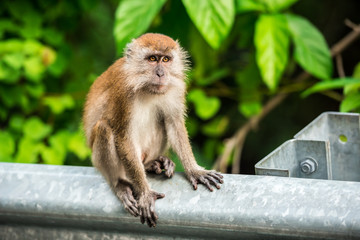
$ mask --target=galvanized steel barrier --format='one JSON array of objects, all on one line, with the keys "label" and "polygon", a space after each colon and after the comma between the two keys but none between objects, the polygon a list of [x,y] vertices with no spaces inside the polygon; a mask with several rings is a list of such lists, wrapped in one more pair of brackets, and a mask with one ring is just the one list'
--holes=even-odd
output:
[{"label": "galvanized steel barrier", "polygon": [[138,219],[125,212],[123,208],[99,173],[90,167],[53,166],[0,163],[0,239],[138,239],[142,238],[165,239],[173,238],[234,239],[360,239],[360,183],[307,179],[285,178],[266,176],[227,175],[221,190],[210,192],[202,186],[197,191],[193,190],[183,174],[177,174],[171,179],[167,180],[160,176],[148,176],[153,189],[166,194],[164,199],[156,201],[156,209],[159,216],[158,224],[155,229],[150,229],[145,225],[141,225]]},{"label": "galvanized steel barrier", "polygon": [[93,167],[79,167],[0,163],[0,239],[162,239],[176,238],[181,239],[360,239],[360,182],[293,178],[266,176],[224,175],[225,182],[220,190],[210,192],[202,186],[195,192],[183,174],[178,173],[171,179],[166,179],[162,176],[148,175],[152,189],[166,194],[164,199],[156,201],[156,208],[159,218],[157,227],[153,230],[141,224],[138,218],[133,217],[125,211],[100,174]]}]

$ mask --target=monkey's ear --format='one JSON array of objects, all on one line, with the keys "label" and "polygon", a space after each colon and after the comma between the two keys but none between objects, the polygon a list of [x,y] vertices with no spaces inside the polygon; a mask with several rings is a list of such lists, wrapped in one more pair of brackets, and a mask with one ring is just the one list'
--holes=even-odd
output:
[{"label": "monkey's ear", "polygon": [[178,39],[175,40],[175,41],[177,48],[181,49],[179,48],[181,48],[180,43]]},{"label": "monkey's ear", "polygon": [[134,46],[134,43],[135,39],[134,39],[129,43],[128,43],[124,49],[124,53],[123,55],[128,58],[132,58],[131,57],[133,50],[132,50]]}]

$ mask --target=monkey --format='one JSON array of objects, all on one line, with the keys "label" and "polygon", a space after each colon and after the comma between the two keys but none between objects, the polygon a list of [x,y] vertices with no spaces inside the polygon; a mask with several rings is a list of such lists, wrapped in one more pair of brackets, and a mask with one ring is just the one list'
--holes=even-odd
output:
[{"label": "monkey", "polygon": [[218,190],[223,182],[223,176],[218,172],[211,170],[206,170],[197,164],[192,151],[185,125],[186,73],[189,68],[188,55],[178,42],[165,35],[156,33],[147,33],[127,44],[124,50],[124,56],[116,61],[94,81],[86,98],[83,114],[83,124],[87,142],[92,151],[92,163],[104,177],[117,197],[123,204],[125,209],[135,217],[139,216],[142,224],[146,222],[149,227],[155,227],[158,217],[155,211],[155,201],[165,197],[164,193],[159,193],[151,189],[146,178],[146,172],[162,173],[169,178],[174,175],[175,163],[164,155],[169,148],[173,149],[180,159],[187,177],[195,191],[198,183],[203,184],[212,192],[214,185]]}]

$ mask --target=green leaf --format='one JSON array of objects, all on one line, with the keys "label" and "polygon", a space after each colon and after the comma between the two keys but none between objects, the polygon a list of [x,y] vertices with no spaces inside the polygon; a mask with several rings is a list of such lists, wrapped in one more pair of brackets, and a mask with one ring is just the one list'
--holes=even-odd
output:
[{"label": "green leaf", "polygon": [[23,47],[24,53],[31,55],[38,55],[40,54],[42,49],[43,49],[43,45],[40,42],[33,39],[27,39],[24,43]]},{"label": "green leaf", "polygon": [[24,62],[25,57],[23,53],[21,52],[14,52],[16,53],[7,54],[4,56],[3,57],[3,61],[8,65],[17,70],[19,70],[22,66]]},{"label": "green leaf", "polygon": [[125,46],[130,40],[140,35],[146,31],[149,27],[152,21],[166,1],[167,0],[149,0],[145,1],[141,0],[124,0],[119,2],[115,15],[114,35],[116,40],[117,50],[118,54],[122,53]]},{"label": "green leaf", "polygon": [[[345,95],[349,95],[356,92],[360,91],[360,84],[349,84],[344,87],[344,93]],[[355,67],[352,77],[358,79],[360,79],[360,61]]]},{"label": "green leaf", "polygon": [[62,165],[64,162],[66,157],[69,141],[71,136],[69,132],[70,131],[62,130],[57,132],[53,135],[49,137],[49,143],[50,147],[44,146],[46,147],[42,148],[40,153],[45,163],[48,164]]},{"label": "green leaf", "polygon": [[27,119],[24,125],[24,134],[26,138],[36,140],[41,140],[46,137],[50,134],[52,130],[51,126],[48,125],[42,122],[40,118],[36,117],[32,117],[28,119]]},{"label": "green leaf", "polygon": [[208,123],[202,126],[202,133],[210,137],[219,137],[223,135],[227,128],[229,124],[229,118],[226,116],[221,116],[217,117]]},{"label": "green leaf", "polygon": [[21,99],[24,97],[23,90],[20,86],[14,85],[16,86],[6,87],[1,87],[0,85],[0,97],[2,100],[5,106],[9,107],[10,108],[15,106],[16,105],[20,105],[21,103]]},{"label": "green leaf", "polygon": [[10,118],[9,123],[9,127],[13,130],[18,132],[22,132],[24,124],[24,118],[20,115],[14,115]]},{"label": "green leaf", "polygon": [[348,112],[355,109],[360,107],[360,92],[353,94],[346,96],[344,100],[341,102],[340,107],[340,111],[343,112]]},{"label": "green leaf", "polygon": [[306,97],[314,93],[328,90],[335,89],[343,88],[345,86],[349,84],[358,84],[360,83],[360,79],[348,78],[340,78],[330,81],[318,82],[310,88],[305,91],[302,94],[301,93],[302,97]]},{"label": "green leaf", "polygon": [[307,20],[299,16],[291,14],[286,14],[286,17],[290,33],[295,44],[295,53],[294,53],[296,61],[307,71],[313,75],[323,80],[330,79],[332,74],[332,62],[331,58],[330,51],[324,38],[320,32]]},{"label": "green leaf", "polygon": [[17,32],[19,28],[18,27],[14,22],[8,19],[1,19],[0,22],[0,36],[1,38],[1,33],[5,31],[10,32]]},{"label": "green leaf", "polygon": [[18,147],[18,150],[15,158],[15,162],[22,163],[36,163],[38,160],[38,155],[41,150],[44,146],[43,144],[38,142],[33,139],[25,137],[20,140]]},{"label": "green leaf", "polygon": [[26,59],[24,64],[25,74],[28,79],[36,83],[40,82],[42,77],[42,75],[46,69],[43,63],[42,64],[42,59],[38,56],[33,56]]},{"label": "green leaf", "polygon": [[266,7],[264,3],[262,1],[250,0],[236,0],[236,9],[238,13],[242,13],[252,11],[257,11],[262,12],[266,11]]},{"label": "green leaf", "polygon": [[69,59],[71,59],[71,49],[67,46],[65,45],[58,51],[54,63],[49,66],[49,72],[56,77],[59,77],[66,69],[67,68],[69,63]]},{"label": "green leaf", "polygon": [[0,61],[0,82],[9,83],[7,84],[12,84],[17,83],[21,75],[21,71],[17,70],[12,67],[9,66],[2,61]]},{"label": "green leaf", "polygon": [[21,41],[17,39],[10,39],[6,41],[1,41],[0,44],[0,53],[4,54],[5,53],[20,52],[22,51],[24,47],[24,43]]},{"label": "green leaf", "polygon": [[268,10],[271,12],[278,12],[282,10],[286,9],[292,5],[299,0],[260,0],[260,2],[262,2],[266,5]]},{"label": "green leaf", "polygon": [[235,16],[235,11],[234,0],[224,0],[220,1],[216,0],[197,1],[191,0],[182,0],[186,10],[190,17],[192,21],[211,47],[215,49],[218,49],[229,34],[234,22]]},{"label": "green leaf", "polygon": [[27,15],[22,17],[22,18],[24,21],[24,25],[23,27],[19,29],[20,35],[25,38],[38,38],[41,36],[42,32],[42,27],[41,29],[42,22],[42,18],[40,14],[34,11],[29,11]]},{"label": "green leaf", "polygon": [[65,95],[57,96],[49,96],[44,98],[43,103],[45,105],[49,107],[54,114],[60,114],[64,112],[65,110],[74,108],[75,104],[75,103],[72,97],[68,94],[63,94]]},{"label": "green leaf", "polygon": [[15,141],[12,136],[9,132],[0,130],[0,161],[2,161],[2,157],[9,156],[10,156],[14,153],[15,149]]},{"label": "green leaf", "polygon": [[91,155],[91,151],[87,146],[85,137],[82,131],[79,131],[72,135],[71,139],[70,137],[69,146],[69,150],[72,152],[81,159],[85,159]]},{"label": "green leaf", "polygon": [[39,98],[43,95],[45,90],[45,86],[42,84],[26,84],[25,87],[26,91],[30,94],[29,95],[35,98]]},{"label": "green leaf", "polygon": [[53,46],[59,46],[63,43],[64,39],[64,37],[63,33],[59,32],[57,29],[53,28],[47,28],[43,29],[43,37],[45,41],[49,44]]},{"label": "green leaf", "polygon": [[65,160],[65,154],[62,152],[60,152],[56,149],[51,148],[47,147],[44,147],[40,152],[42,158],[45,164],[58,165],[63,165]]},{"label": "green leaf", "polygon": [[260,70],[261,75],[263,79],[266,84],[271,90],[275,90],[279,82],[287,64],[288,60],[289,38],[285,17],[282,15],[266,15],[264,14],[259,17],[256,24],[254,40],[256,49],[256,60]]},{"label": "green leaf", "polygon": [[221,104],[220,100],[216,97],[207,97],[204,92],[200,89],[193,89],[188,95],[188,97],[189,101],[193,102],[195,106],[195,111],[198,116],[202,119],[205,120],[209,119],[215,115],[218,111],[220,108]]},{"label": "green leaf", "polygon": [[245,101],[247,102],[242,102],[239,106],[239,110],[244,116],[248,118],[258,114],[260,113],[262,109],[262,105],[260,101]]}]

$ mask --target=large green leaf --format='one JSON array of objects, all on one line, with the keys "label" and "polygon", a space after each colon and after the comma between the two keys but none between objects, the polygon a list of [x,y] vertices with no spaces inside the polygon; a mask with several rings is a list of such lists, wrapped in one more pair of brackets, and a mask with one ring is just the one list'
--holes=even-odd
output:
[{"label": "large green leaf", "polygon": [[266,15],[264,14],[259,17],[256,24],[254,40],[256,49],[256,60],[260,70],[261,75],[264,81],[271,90],[275,90],[283,73],[288,61],[289,37],[285,17],[282,15]]},{"label": "large green leaf", "polygon": [[240,13],[252,11],[258,11],[263,12],[267,9],[266,8],[265,4],[261,1],[253,0],[237,0],[236,3],[236,9],[238,13]]},{"label": "large green leaf", "polygon": [[278,12],[287,8],[294,4],[294,3],[298,1],[299,0],[238,0],[236,1],[237,5],[237,10],[239,13],[253,11],[258,11],[263,12],[267,11],[273,13]]},{"label": "large green leaf", "polygon": [[307,20],[299,16],[291,14],[287,14],[286,17],[290,33],[295,44],[295,58],[298,63],[307,71],[313,75],[321,79],[326,80],[331,78],[332,70],[332,64],[330,52],[326,42],[323,36],[316,27]]},{"label": "large green leaf", "polygon": [[360,92],[358,92],[345,97],[345,99],[341,102],[340,107],[340,111],[343,112],[348,112],[355,109],[360,107]]},{"label": "large green leaf", "polygon": [[116,11],[115,17],[114,36],[115,36],[118,54],[122,53],[127,43],[133,38],[137,37],[146,31],[150,25],[152,21],[166,1],[166,0],[124,0],[120,2]]},{"label": "large green leaf", "polygon": [[200,0],[199,1],[189,0],[182,0],[188,14],[195,25],[205,39],[212,48],[218,49],[223,41],[228,35],[231,29],[234,22],[235,14],[235,8],[233,0],[208,0],[204,1]]},{"label": "large green leaf", "polygon": [[278,12],[287,8],[294,4],[294,3],[298,1],[299,0],[260,0],[260,2],[263,2],[267,7],[267,9],[271,12]]},{"label": "large green leaf", "polygon": [[358,84],[360,83],[360,79],[348,78],[340,78],[330,81],[318,82],[318,83],[314,85],[310,88],[303,92],[301,96],[306,97],[314,93],[328,90],[335,89],[343,88],[345,86],[349,84]]}]

